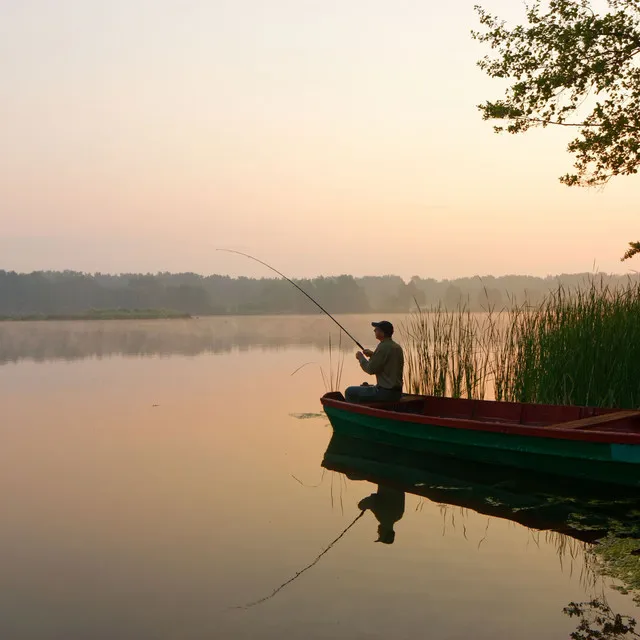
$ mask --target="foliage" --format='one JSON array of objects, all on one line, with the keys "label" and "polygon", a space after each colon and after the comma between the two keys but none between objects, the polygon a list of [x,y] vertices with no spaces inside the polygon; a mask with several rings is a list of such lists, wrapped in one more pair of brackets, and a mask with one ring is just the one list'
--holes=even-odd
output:
[{"label": "foliage", "polygon": [[[315,314],[319,309],[286,281],[276,278],[235,278],[219,275],[204,276],[192,273],[123,274],[119,275],[81,273],[72,271],[19,273],[0,270],[0,317],[51,316],[85,314],[87,309],[169,309],[188,315]],[[317,278],[297,281],[300,286],[333,313],[404,313],[415,307],[428,308],[442,307],[452,311],[463,305],[468,311],[483,311],[490,307],[497,309],[525,303],[536,304],[561,284],[567,287],[577,287],[589,274],[565,274],[543,278],[516,275],[473,277],[439,281],[415,276],[406,284],[399,276],[370,276],[359,278],[348,276]],[[607,276],[604,280],[611,287],[617,286],[627,277]],[[635,281],[640,282],[640,276],[634,276]]]},{"label": "foliage", "polygon": [[527,7],[527,24],[508,28],[505,23],[479,6],[475,7],[484,31],[472,33],[474,38],[490,47],[495,53],[484,57],[478,64],[491,77],[510,81],[504,98],[478,105],[484,118],[506,120],[508,125],[495,127],[496,132],[522,133],[533,127],[553,125],[579,128],[579,136],[568,144],[568,150],[575,155],[575,172],[562,177],[561,182],[570,185],[602,185],[614,176],[636,174],[640,165],[640,68],[637,63],[640,55],[640,0],[606,0],[610,11],[602,15],[595,14],[587,0],[537,0]]},{"label": "foliage", "polygon": [[630,242],[629,244],[630,248],[626,251],[621,260],[622,261],[626,260],[632,257],[638,253],[640,253],[640,242]]},{"label": "foliage", "polygon": [[584,287],[573,289],[560,287],[536,306],[515,305],[509,311],[488,307],[489,314],[471,314],[463,305],[453,313],[441,307],[411,315],[403,328],[406,345],[406,383],[411,392],[483,399],[491,390],[495,399],[506,401],[636,408],[640,403],[640,284],[630,281],[623,287],[608,286],[603,280],[591,279]]},{"label": "foliage", "polygon": [[493,313],[480,317],[461,305],[456,311],[448,311],[441,306],[429,311],[419,310],[408,318],[402,328],[406,343],[405,356],[406,371],[404,375],[408,392],[426,395],[477,398],[484,398],[490,371],[492,347],[495,341],[494,332]]},{"label": "foliage", "polygon": [[624,288],[610,288],[593,279],[588,287],[573,291],[560,288],[533,311],[520,308],[510,312],[508,329],[504,336],[503,368],[498,371],[496,386],[498,398],[510,401],[634,408],[640,405],[640,288],[637,283],[630,283]]},{"label": "foliage", "polygon": [[[185,314],[195,315],[289,313],[316,313],[316,307],[287,282],[279,279],[255,279],[214,276],[205,277],[195,274],[125,274],[121,275],[89,274],[73,272],[35,272],[27,274],[0,271],[0,316],[65,315],[84,314],[87,309],[172,309]],[[335,278],[319,278],[299,282],[303,288],[322,303],[329,305],[332,311],[345,313],[369,310],[366,294],[352,276],[340,276]]]},{"label": "foliage", "polygon": [[640,556],[638,552],[638,546],[640,542],[637,537],[624,537],[611,531],[607,536],[598,542],[593,551],[599,573],[621,581],[625,587],[618,589],[626,593],[632,590],[636,594],[634,599],[638,602],[640,598]]},{"label": "foliage", "polygon": [[608,604],[603,599],[594,599],[588,602],[577,603],[572,602],[562,610],[567,616],[580,618],[580,622],[576,630],[569,636],[574,640],[612,640],[622,638],[640,638],[639,634],[635,630],[637,621],[632,617],[614,613]]}]

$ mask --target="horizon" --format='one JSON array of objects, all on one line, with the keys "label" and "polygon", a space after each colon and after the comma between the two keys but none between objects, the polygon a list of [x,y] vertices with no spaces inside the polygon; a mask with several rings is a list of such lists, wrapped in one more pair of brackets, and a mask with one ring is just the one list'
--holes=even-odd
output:
[{"label": "horizon", "polygon": [[[287,276],[295,280],[310,280],[325,278],[351,277],[355,279],[378,278],[401,278],[406,284],[416,277],[422,280],[434,280],[438,282],[461,280],[481,280],[487,278],[499,279],[504,278],[533,278],[543,280],[565,277],[581,277],[596,278],[600,276],[617,278],[622,277],[639,277],[640,273],[636,271],[629,273],[609,273],[601,271],[583,271],[579,272],[566,272],[543,275],[545,276],[523,273],[485,274],[465,275],[447,278],[437,278],[427,275],[414,274],[408,278],[396,273],[386,273],[357,275],[352,273],[320,274],[308,276]],[[265,274],[256,276],[236,275],[221,273],[201,273],[190,271],[147,271],[99,272],[83,271],[72,269],[38,269],[31,271],[18,271],[0,266],[0,273],[14,273],[20,276],[38,274],[77,274],[92,277],[100,276],[115,277],[138,276],[183,276],[192,275],[203,278],[218,277],[235,279],[244,278],[260,280],[264,279],[283,280],[282,276]]]}]

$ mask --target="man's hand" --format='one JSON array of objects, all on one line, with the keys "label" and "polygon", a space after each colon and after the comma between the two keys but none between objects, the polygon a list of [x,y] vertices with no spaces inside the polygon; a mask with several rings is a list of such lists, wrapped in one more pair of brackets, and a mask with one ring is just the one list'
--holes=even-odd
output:
[{"label": "man's hand", "polygon": [[372,357],[374,352],[372,350],[368,349],[364,349],[363,352],[363,354],[367,357]]},{"label": "man's hand", "polygon": [[364,357],[363,353],[359,351],[355,354],[356,359],[360,361],[360,359]]}]

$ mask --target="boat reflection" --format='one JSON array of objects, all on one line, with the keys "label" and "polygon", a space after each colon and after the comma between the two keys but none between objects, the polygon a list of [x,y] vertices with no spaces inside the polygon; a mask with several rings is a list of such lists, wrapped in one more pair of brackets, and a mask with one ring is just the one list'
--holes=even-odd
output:
[{"label": "boat reflection", "polygon": [[640,493],[631,489],[609,487],[502,467],[412,452],[334,434],[324,455],[322,467],[341,473],[351,480],[364,480],[378,485],[378,492],[360,502],[363,508],[371,508],[390,539],[395,522],[401,517],[404,510],[404,494],[409,493],[426,498],[432,502],[462,507],[489,516],[511,520],[531,529],[557,532],[584,542],[593,543],[609,535],[637,538],[640,548]]},{"label": "boat reflection", "polygon": [[[501,467],[412,452],[334,434],[324,455],[322,467],[343,474],[349,479],[367,481],[377,485],[377,491],[359,502],[360,509],[371,509],[379,523],[379,541],[390,543],[395,540],[394,525],[403,516],[406,493],[417,495],[439,504],[460,507],[493,517],[510,520],[536,531],[557,532],[556,543],[562,548],[572,539],[585,543],[585,562],[597,575],[615,578],[622,584],[617,590],[633,594],[636,605],[640,603],[640,492],[619,487],[615,488]],[[571,637],[580,640],[624,638],[639,638],[634,617],[613,612],[603,595],[594,596],[590,601],[565,605],[563,612],[577,621],[577,627]]]}]

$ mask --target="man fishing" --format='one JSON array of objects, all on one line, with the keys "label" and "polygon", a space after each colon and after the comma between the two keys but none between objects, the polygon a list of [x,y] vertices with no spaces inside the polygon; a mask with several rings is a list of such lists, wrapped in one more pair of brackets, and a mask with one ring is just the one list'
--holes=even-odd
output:
[{"label": "man fishing", "polygon": [[393,325],[387,321],[373,322],[374,333],[379,343],[375,351],[365,349],[343,325],[337,320],[319,303],[295,282],[267,263],[253,256],[239,251],[227,249],[216,250],[240,255],[259,263],[276,273],[295,287],[333,321],[361,350],[356,355],[360,363],[361,368],[368,374],[377,376],[377,383],[374,387],[365,382],[360,386],[354,386],[346,389],[345,398],[348,402],[393,402],[399,400],[402,396],[404,357],[402,349],[392,338],[394,330]]},{"label": "man fishing", "polygon": [[394,328],[390,322],[386,321],[372,322],[375,336],[379,343],[375,351],[365,349],[356,353],[357,358],[363,371],[370,375],[375,375],[377,383],[375,386],[365,383],[360,386],[352,386],[347,388],[345,392],[345,399],[349,402],[393,402],[399,400],[402,396],[404,357],[402,347],[392,339]]}]

